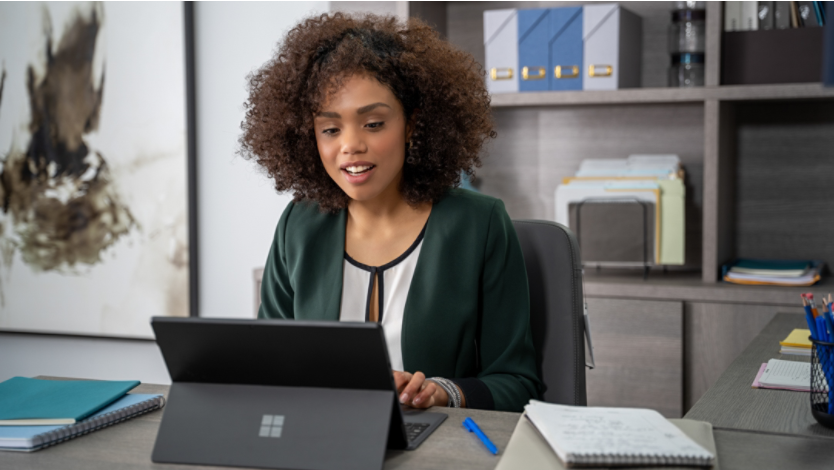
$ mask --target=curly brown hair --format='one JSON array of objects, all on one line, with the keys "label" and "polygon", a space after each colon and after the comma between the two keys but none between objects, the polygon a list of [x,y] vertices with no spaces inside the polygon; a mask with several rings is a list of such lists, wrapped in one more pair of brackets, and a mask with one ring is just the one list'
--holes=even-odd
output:
[{"label": "curly brown hair", "polygon": [[309,18],[290,30],[271,60],[248,77],[249,93],[242,129],[240,155],[257,163],[275,182],[276,191],[293,191],[294,201],[316,201],[323,211],[333,212],[346,207],[350,199],[326,172],[318,152],[313,123],[324,102],[355,74],[367,74],[388,87],[403,106],[405,116],[414,126],[404,166],[400,191],[405,201],[413,206],[426,202],[438,202],[449,188],[460,185],[461,171],[470,176],[481,163],[479,153],[485,140],[495,137],[490,109],[490,99],[484,84],[484,70],[471,55],[453,47],[424,22],[414,18],[402,23],[394,17],[368,14],[357,16],[334,13]]}]

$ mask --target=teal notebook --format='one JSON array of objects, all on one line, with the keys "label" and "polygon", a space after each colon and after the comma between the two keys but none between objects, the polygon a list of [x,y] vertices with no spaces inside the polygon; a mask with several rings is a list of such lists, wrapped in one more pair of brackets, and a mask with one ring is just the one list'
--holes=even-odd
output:
[{"label": "teal notebook", "polygon": [[68,425],[40,426],[0,426],[0,451],[15,451],[30,452],[71,439],[135,417],[160,408],[165,405],[163,395],[155,394],[127,394],[91,416],[77,423]]},{"label": "teal notebook", "polygon": [[89,416],[120,398],[140,383],[139,381],[63,381],[43,380],[20,377],[15,377],[0,384],[0,425],[27,425],[72,424]]},{"label": "teal notebook", "polygon": [[745,269],[766,270],[780,271],[781,270],[800,270],[804,271],[811,263],[810,261],[800,260],[774,260],[752,259],[741,259],[731,266]]}]

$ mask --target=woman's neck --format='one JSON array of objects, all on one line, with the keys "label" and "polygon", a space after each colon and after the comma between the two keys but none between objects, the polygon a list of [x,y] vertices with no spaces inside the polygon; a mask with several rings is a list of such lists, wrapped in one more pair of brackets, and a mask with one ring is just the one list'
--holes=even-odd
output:
[{"label": "woman's neck", "polygon": [[358,233],[398,232],[398,228],[409,225],[414,221],[415,216],[426,215],[431,209],[431,203],[422,203],[416,207],[409,205],[403,198],[399,190],[399,184],[392,184],[382,193],[370,200],[364,201],[351,200],[347,207],[349,222]]}]

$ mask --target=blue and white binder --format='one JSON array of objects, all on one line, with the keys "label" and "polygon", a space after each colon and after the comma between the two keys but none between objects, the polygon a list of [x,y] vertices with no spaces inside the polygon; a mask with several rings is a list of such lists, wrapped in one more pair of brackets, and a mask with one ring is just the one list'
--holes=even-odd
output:
[{"label": "blue and white binder", "polygon": [[549,56],[548,47],[550,40],[550,24],[549,19],[550,9],[530,9],[518,11],[518,56],[521,73],[519,81],[519,90],[523,92],[530,91],[546,91],[550,89],[549,70]]},{"label": "blue and white binder", "polygon": [[487,75],[486,80],[487,88],[490,93],[513,93],[519,91],[518,46],[518,17],[516,9],[484,11],[484,30],[485,62]]},{"label": "blue and white binder", "polygon": [[584,64],[583,90],[610,90],[639,87],[641,78],[642,22],[640,17],[616,4],[590,4],[584,6],[583,17]]},{"label": "blue and white binder", "polygon": [[551,90],[582,90],[583,76],[583,40],[582,36],[583,28],[583,7],[564,7],[551,9],[549,17],[551,36],[549,45],[550,63],[549,78]]}]

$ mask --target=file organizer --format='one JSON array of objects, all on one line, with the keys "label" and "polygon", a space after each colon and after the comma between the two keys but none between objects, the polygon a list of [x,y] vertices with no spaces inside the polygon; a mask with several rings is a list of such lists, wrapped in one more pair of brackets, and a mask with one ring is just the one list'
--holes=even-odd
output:
[{"label": "file organizer", "polygon": [[519,91],[518,47],[518,11],[514,9],[484,11],[484,32],[485,60],[487,76],[486,80],[487,88],[490,93],[513,93]]},{"label": "file organizer", "polygon": [[685,174],[676,155],[633,155],[625,159],[585,159],[574,176],[565,178],[555,191],[555,221],[569,227],[577,234],[583,254],[583,264],[587,266],[623,266],[644,267],[658,265],[685,265]]},{"label": "file organizer", "polygon": [[528,91],[547,91],[550,87],[549,55],[550,31],[550,9],[530,9],[518,11],[518,57],[521,73],[519,79],[519,90],[523,92]]},{"label": "file organizer", "polygon": [[582,90],[583,78],[583,53],[584,49],[582,37],[583,27],[583,7],[564,7],[551,9],[549,16],[551,36],[549,46],[550,62],[549,77],[551,90],[561,91],[568,90]]},{"label": "file organizer", "polygon": [[609,90],[639,87],[641,76],[642,22],[640,17],[616,4],[595,4],[584,6],[583,17],[584,65],[583,90]]},{"label": "file organizer", "polygon": [[[586,199],[579,202],[569,204],[570,227],[575,233],[581,247],[583,266],[641,266],[645,268],[658,263],[655,257],[655,203],[633,199],[605,200]],[[612,238],[612,227],[616,227],[616,236]]]}]

